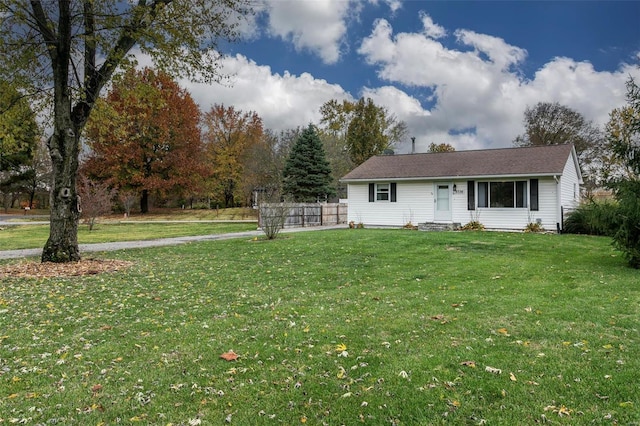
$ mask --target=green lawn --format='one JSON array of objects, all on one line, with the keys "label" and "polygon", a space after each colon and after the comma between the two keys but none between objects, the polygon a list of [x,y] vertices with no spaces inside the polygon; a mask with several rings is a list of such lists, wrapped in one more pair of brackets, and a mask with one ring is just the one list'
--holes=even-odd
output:
[{"label": "green lawn", "polygon": [[[246,239],[202,242],[172,247],[105,253],[99,256],[134,261],[127,271],[86,277],[49,279],[6,279],[0,283],[0,424],[203,424],[420,425],[443,424],[638,424],[640,420],[640,273],[628,267],[606,238],[580,236],[501,233],[433,233],[399,230],[341,230],[285,234],[273,241]],[[230,363],[219,357],[231,349],[241,356]]]},{"label": "green lawn", "polygon": [[[78,235],[79,244],[155,239],[184,236],[216,234],[239,232],[257,229],[257,222],[222,223],[206,222],[173,222],[169,223],[135,222],[129,223],[119,223],[115,222],[99,223],[90,232],[87,225],[80,225]],[[6,226],[0,229],[0,250],[11,250],[43,247],[49,235],[49,225],[22,225],[20,226]]]}]

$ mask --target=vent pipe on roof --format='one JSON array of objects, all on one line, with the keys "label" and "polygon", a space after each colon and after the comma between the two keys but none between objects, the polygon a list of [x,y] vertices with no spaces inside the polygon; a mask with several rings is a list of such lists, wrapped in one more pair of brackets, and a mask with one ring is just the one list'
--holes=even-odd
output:
[{"label": "vent pipe on roof", "polygon": [[412,148],[411,153],[414,154],[415,152],[415,137],[411,137],[412,144]]}]

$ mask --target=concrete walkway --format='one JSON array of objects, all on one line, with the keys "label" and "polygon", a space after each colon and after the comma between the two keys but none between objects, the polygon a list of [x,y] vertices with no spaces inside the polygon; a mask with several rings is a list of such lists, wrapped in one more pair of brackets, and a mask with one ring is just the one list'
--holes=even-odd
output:
[{"label": "concrete walkway", "polygon": [[[143,240],[88,244],[79,244],[80,253],[112,251],[153,247],[169,246],[183,244],[196,241],[219,240],[223,240],[237,238],[250,238],[264,236],[264,232],[259,230],[234,233],[193,236],[177,237],[152,240]],[[0,259],[10,259],[40,256],[42,252],[42,248],[32,249],[10,250],[0,251]],[[291,228],[283,229],[280,233],[285,233],[326,230],[331,229],[347,229],[347,224],[340,224],[329,226],[319,226],[300,228]]]},{"label": "concrete walkway", "polygon": [[6,214],[2,213],[0,216],[0,227],[5,226],[33,225],[49,224],[49,215],[20,215]]}]

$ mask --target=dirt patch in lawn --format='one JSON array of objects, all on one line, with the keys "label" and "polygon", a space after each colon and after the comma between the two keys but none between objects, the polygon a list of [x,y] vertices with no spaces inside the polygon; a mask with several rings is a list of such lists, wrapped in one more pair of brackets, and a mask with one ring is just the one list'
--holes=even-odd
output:
[{"label": "dirt patch in lawn", "polygon": [[96,275],[105,273],[116,272],[130,267],[133,263],[128,261],[97,259],[83,259],[77,262],[59,263],[28,261],[12,264],[0,265],[0,278],[14,277],[17,278],[41,278],[66,277]]}]

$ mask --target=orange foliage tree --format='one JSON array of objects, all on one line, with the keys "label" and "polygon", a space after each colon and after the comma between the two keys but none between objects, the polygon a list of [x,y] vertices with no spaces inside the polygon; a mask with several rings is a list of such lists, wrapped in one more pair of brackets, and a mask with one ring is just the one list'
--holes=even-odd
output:
[{"label": "orange foliage tree", "polygon": [[141,71],[130,70],[117,80],[106,97],[98,102],[96,109],[87,126],[87,142],[92,151],[84,165],[85,172],[92,177],[109,181],[112,186],[120,190],[136,190],[140,197],[140,208],[142,213],[149,212],[149,194],[188,196],[199,190],[207,173],[203,158],[203,147],[199,125],[200,110],[188,92],[182,88],[166,74],[147,68]]},{"label": "orange foliage tree", "polygon": [[204,132],[203,137],[205,146],[212,165],[213,177],[209,189],[214,199],[223,200],[225,207],[232,207],[239,204],[248,205],[253,189],[260,184],[261,178],[254,172],[258,172],[251,165],[258,147],[265,143],[263,126],[261,118],[254,112],[244,112],[222,105],[215,105],[203,115]]}]

